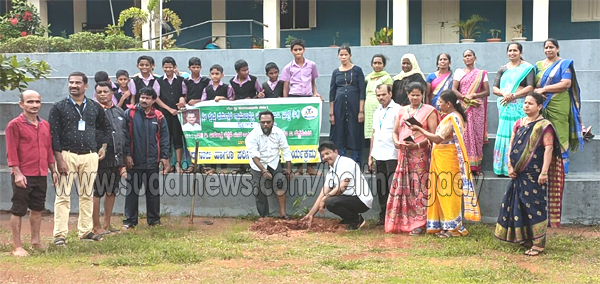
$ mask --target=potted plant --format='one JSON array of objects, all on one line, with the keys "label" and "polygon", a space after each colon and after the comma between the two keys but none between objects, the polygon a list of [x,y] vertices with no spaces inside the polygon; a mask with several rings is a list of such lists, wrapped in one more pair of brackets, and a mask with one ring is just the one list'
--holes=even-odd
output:
[{"label": "potted plant", "polygon": [[290,35],[289,34],[286,38],[285,43],[286,48],[290,48],[291,42],[297,39],[297,38]]},{"label": "potted plant", "polygon": [[387,27],[383,27],[381,30],[374,32],[374,37],[370,37],[370,42],[372,46],[381,45],[391,45],[392,43],[393,30],[390,28],[389,30]]},{"label": "potted plant", "polygon": [[486,30],[477,24],[488,21],[489,20],[477,14],[473,14],[470,18],[464,21],[460,20],[451,26],[459,29],[454,32],[460,34],[463,38],[459,41],[463,43],[470,42],[475,42],[475,37],[479,37],[480,33]]},{"label": "potted plant", "polygon": [[525,29],[525,27],[521,24],[519,24],[513,27],[512,27],[514,32],[516,35],[516,37],[514,37],[510,40],[517,42],[515,41],[526,41],[527,39],[527,38],[522,36]]},{"label": "potted plant", "polygon": [[335,36],[333,39],[333,45],[330,45],[330,47],[338,47],[338,45],[336,45],[336,40],[339,39],[339,31],[336,31]]},{"label": "potted plant", "polygon": [[499,37],[500,33],[501,35],[501,30],[497,29],[491,29],[488,31],[492,37],[487,39],[486,41],[489,42],[499,42],[502,40]]},{"label": "potted plant", "polygon": [[252,49],[263,49],[264,47],[264,39],[257,38],[253,38],[252,41]]}]

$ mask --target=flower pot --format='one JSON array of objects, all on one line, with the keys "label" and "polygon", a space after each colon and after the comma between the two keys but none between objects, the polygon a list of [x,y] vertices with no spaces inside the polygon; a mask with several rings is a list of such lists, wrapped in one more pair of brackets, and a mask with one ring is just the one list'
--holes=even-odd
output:
[{"label": "flower pot", "polygon": [[262,49],[262,47],[260,46],[254,45],[253,44],[252,49]]},{"label": "flower pot", "polygon": [[290,48],[291,47],[290,44],[286,44],[285,46],[286,48]]},{"label": "flower pot", "polygon": [[471,43],[475,42],[475,39],[461,39],[460,42],[463,43]]},{"label": "flower pot", "polygon": [[525,41],[528,39],[525,37],[515,37],[511,39],[511,40],[515,42]]},{"label": "flower pot", "polygon": [[392,44],[389,43],[381,43],[378,45],[383,46],[387,46]]},{"label": "flower pot", "polygon": [[501,42],[501,39],[499,38],[489,38],[485,41],[490,42]]},{"label": "flower pot", "polygon": [[331,45],[328,47],[337,48],[340,46],[336,45]]}]

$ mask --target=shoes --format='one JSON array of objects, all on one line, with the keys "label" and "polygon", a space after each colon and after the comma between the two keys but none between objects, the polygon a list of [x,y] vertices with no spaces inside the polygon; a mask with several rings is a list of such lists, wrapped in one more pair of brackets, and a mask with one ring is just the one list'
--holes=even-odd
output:
[{"label": "shoes", "polygon": [[365,219],[359,214],[358,222],[356,223],[351,223],[347,226],[346,230],[351,231],[357,230],[363,227],[366,223]]},{"label": "shoes", "polygon": [[351,224],[351,222],[347,220],[343,219],[341,220],[340,220],[339,224],[342,225],[346,225]]},{"label": "shoes", "polygon": [[90,232],[84,236],[80,238],[80,240],[85,241],[101,241],[103,240],[103,236],[99,234],[95,234],[92,232]]}]

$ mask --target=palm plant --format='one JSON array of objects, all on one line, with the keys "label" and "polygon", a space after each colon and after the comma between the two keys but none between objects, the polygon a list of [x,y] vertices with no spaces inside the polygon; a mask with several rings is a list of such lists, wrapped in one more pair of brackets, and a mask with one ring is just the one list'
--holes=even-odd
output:
[{"label": "palm plant", "polygon": [[475,37],[479,37],[480,33],[485,31],[485,29],[477,24],[488,21],[488,19],[481,16],[477,14],[473,14],[470,18],[464,21],[460,20],[451,26],[459,29],[455,32],[458,33],[465,39],[474,39]]},{"label": "palm plant", "polygon": [[162,22],[160,19],[160,1],[166,2],[170,0],[150,0],[146,11],[140,8],[134,7],[124,10],[119,14],[118,27],[122,28],[127,21],[131,19],[132,23],[133,33],[135,37],[141,40],[142,38],[142,28],[145,23],[150,23],[149,27],[148,38],[150,39],[155,36],[156,30],[153,30],[153,26],[162,25],[162,28],[168,31],[174,29],[177,33],[179,35],[182,22],[178,15],[173,11],[167,8],[163,8],[162,13]]}]

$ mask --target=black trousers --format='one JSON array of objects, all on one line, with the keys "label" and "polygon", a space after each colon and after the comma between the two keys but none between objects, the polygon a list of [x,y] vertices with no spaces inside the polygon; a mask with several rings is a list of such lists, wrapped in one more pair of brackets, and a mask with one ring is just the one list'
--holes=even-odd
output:
[{"label": "black trousers", "polygon": [[325,204],[327,209],[331,212],[341,217],[342,219],[351,223],[358,223],[359,214],[367,211],[370,209],[356,196],[349,196],[341,195],[339,196],[333,196],[326,199]]},{"label": "black trousers", "polygon": [[270,214],[268,200],[268,196],[272,194],[276,194],[275,190],[276,191],[286,190],[288,184],[286,176],[283,173],[281,164],[278,164],[277,169],[272,169],[271,167],[267,167],[268,171],[272,174],[273,179],[265,179],[260,171],[252,170],[253,184],[257,209],[258,212],[261,217],[265,217]]},{"label": "black trousers", "polygon": [[381,209],[379,216],[380,220],[385,220],[387,202],[391,185],[395,172],[397,165],[398,160],[386,160],[384,161],[376,161],[376,180],[378,201]]},{"label": "black trousers", "polygon": [[145,194],[147,210],[147,221],[148,225],[156,225],[160,224],[160,207],[159,182],[160,176],[157,169],[151,170],[128,170],[128,174],[131,179],[127,182],[127,190],[125,204],[125,219],[123,222],[124,225],[133,226],[138,226],[138,221],[139,194],[143,183],[145,190]]},{"label": "black trousers", "polygon": [[181,125],[178,117],[171,114],[165,111],[164,114],[164,118],[166,119],[168,127],[171,145],[173,145],[174,149],[182,149],[183,147],[183,134]]}]

